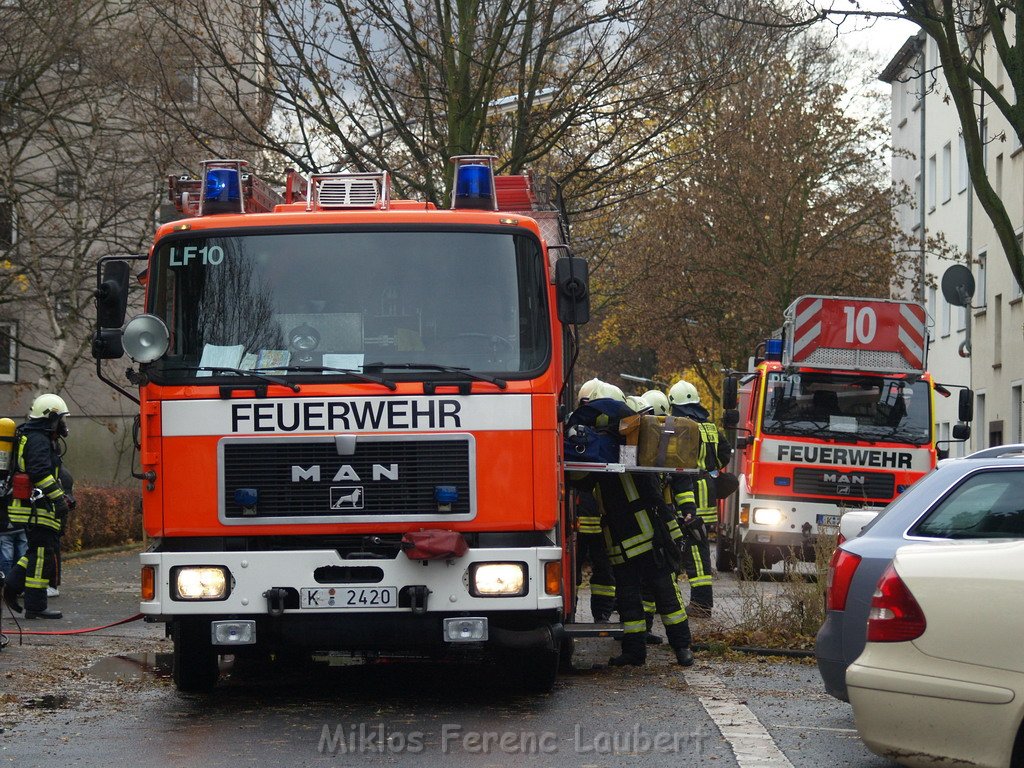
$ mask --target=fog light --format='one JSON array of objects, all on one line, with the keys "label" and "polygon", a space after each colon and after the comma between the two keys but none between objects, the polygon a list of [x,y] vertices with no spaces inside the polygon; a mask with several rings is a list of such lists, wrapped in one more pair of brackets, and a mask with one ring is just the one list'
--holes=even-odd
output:
[{"label": "fog light", "polygon": [[526,563],[475,563],[470,566],[470,593],[475,596],[520,596],[526,594],[527,589],[526,568]]},{"label": "fog light", "polygon": [[782,520],[782,512],[776,508],[755,508],[753,511],[753,522],[758,525],[775,526],[779,524]]},{"label": "fog light", "polygon": [[488,640],[488,619],[483,617],[460,617],[458,618],[447,618],[443,620],[444,636],[446,642],[480,642]]},{"label": "fog light", "polygon": [[172,596],[177,600],[223,600],[229,595],[229,582],[227,569],[222,566],[180,566],[172,570],[171,576],[172,586]]},{"label": "fog light", "polygon": [[251,645],[256,643],[256,628],[254,620],[235,620],[233,621],[215,621],[211,623],[211,641],[213,645]]}]

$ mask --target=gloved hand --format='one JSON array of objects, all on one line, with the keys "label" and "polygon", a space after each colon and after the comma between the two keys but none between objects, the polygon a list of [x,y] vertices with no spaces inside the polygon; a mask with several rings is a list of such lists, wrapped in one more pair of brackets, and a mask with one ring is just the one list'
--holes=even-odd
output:
[{"label": "gloved hand", "polygon": [[68,510],[72,511],[76,509],[77,505],[77,501],[74,497],[70,495],[65,493],[64,497],[66,501]]},{"label": "gloved hand", "polygon": [[62,519],[66,517],[70,509],[70,507],[66,496],[62,496],[53,502],[53,510],[55,515],[58,519]]},{"label": "gloved hand", "polygon": [[679,518],[679,524],[684,531],[699,538],[706,536],[703,520],[697,515],[695,511],[689,511],[685,512],[681,512]]}]

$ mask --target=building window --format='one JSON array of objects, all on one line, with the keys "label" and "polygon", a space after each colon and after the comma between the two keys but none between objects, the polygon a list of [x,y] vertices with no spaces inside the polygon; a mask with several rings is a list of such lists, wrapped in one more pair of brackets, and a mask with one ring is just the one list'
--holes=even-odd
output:
[{"label": "building window", "polygon": [[947,202],[951,199],[952,179],[952,166],[951,143],[946,143],[943,148],[942,153],[942,202]]},{"label": "building window", "polygon": [[183,65],[168,73],[166,96],[179,104],[194,104],[198,102],[199,86],[199,68],[194,65]]},{"label": "building window", "polygon": [[915,196],[915,209],[920,211],[923,203],[923,181],[920,173],[916,173],[915,178],[914,190]]},{"label": "building window", "polygon": [[965,331],[967,326],[967,320],[969,308],[960,305],[957,309],[957,331]]},{"label": "building window", "polygon": [[987,171],[988,165],[988,147],[989,141],[988,118],[982,120],[980,135],[983,147],[983,166]]},{"label": "building window", "polygon": [[932,326],[932,342],[934,339],[934,329],[937,318],[936,310],[937,306],[937,295],[938,291],[936,286],[930,286],[928,289],[928,313]]},{"label": "building window", "polygon": [[1002,197],[1003,189],[1003,180],[1004,158],[1002,152],[996,156],[995,179],[995,189],[997,196]]},{"label": "building window", "polygon": [[943,337],[949,336],[951,327],[951,308],[952,306],[944,297],[942,302],[943,306],[943,311],[941,333]]},{"label": "building window", "polygon": [[68,198],[75,198],[77,190],[77,174],[72,171],[58,171],[56,177],[56,194],[61,197]]},{"label": "building window", "polygon": [[958,188],[960,192],[966,191],[969,178],[969,170],[967,162],[967,158],[964,138],[962,134],[959,137],[959,161]]},{"label": "building window", "polygon": [[937,189],[937,158],[933,154],[928,161],[927,171],[928,175],[927,184],[927,203],[929,211],[933,211],[936,205]]},{"label": "building window", "polygon": [[16,241],[16,236],[14,207],[12,201],[0,199],[0,249],[10,248]]},{"label": "building window", "polygon": [[[1024,296],[1021,285],[1015,280],[1013,280],[1013,287],[1011,296],[1011,300],[1018,299]],[[1024,248],[1024,231],[1017,233],[1017,242],[1020,247]]]},{"label": "building window", "polygon": [[976,393],[976,401],[974,417],[974,424],[978,427],[974,430],[975,450],[980,450],[986,447],[986,439],[985,428],[986,424],[985,401],[985,393]]},{"label": "building window", "polygon": [[0,382],[15,382],[17,378],[16,362],[17,358],[16,351],[17,323],[4,321],[0,323]]},{"label": "building window", "polygon": [[897,123],[900,127],[905,124],[907,117],[907,83],[897,79],[894,83],[893,91],[894,105],[894,111]]},{"label": "building window", "polygon": [[977,258],[976,287],[975,294],[971,302],[978,308],[983,308],[987,306],[987,252],[981,251]]},{"label": "building window", "polygon": [[1018,382],[1011,387],[1011,409],[1010,428],[1011,432],[1010,439],[1012,443],[1020,443],[1022,440],[1022,404],[1024,404],[1024,386]]},{"label": "building window", "polygon": [[1002,364],[1002,295],[997,293],[994,297],[993,314],[993,366],[998,366]]}]

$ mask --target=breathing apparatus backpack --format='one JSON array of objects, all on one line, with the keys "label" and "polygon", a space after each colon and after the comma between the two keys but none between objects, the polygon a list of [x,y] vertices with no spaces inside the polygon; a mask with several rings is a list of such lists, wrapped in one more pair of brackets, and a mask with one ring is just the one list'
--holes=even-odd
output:
[{"label": "breathing apparatus backpack", "polygon": [[619,421],[633,414],[632,410],[624,403],[611,398],[603,398],[590,401],[576,409],[570,416],[566,428],[564,442],[565,461],[604,463],[615,463],[619,461],[619,447],[624,441],[619,432]]},{"label": "breathing apparatus backpack", "polygon": [[11,497],[12,485],[12,480],[16,467],[14,458],[16,450],[17,430],[15,422],[8,418],[0,418],[0,533],[10,527],[8,508]]}]

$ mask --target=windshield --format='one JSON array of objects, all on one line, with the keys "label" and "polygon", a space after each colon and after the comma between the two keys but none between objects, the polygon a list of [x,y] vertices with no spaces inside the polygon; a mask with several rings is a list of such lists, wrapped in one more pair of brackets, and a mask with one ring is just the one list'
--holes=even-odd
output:
[{"label": "windshield", "polygon": [[927,382],[912,383],[904,379],[873,376],[824,373],[786,373],[774,372],[768,374],[762,429],[765,434],[795,436],[813,436],[841,440],[888,441],[925,445],[931,442],[929,388]]},{"label": "windshield", "polygon": [[548,359],[550,344],[546,305],[546,271],[538,242],[533,237],[493,231],[388,231],[275,232],[228,236],[187,235],[161,244],[152,271],[151,311],[165,321],[171,333],[170,351],[151,370],[161,380],[215,375],[213,371],[195,369],[218,367],[270,372],[285,376],[340,375],[324,368],[359,370],[371,363],[399,364],[420,363],[512,375],[541,370]]}]

